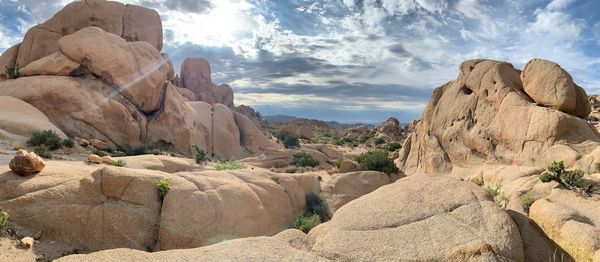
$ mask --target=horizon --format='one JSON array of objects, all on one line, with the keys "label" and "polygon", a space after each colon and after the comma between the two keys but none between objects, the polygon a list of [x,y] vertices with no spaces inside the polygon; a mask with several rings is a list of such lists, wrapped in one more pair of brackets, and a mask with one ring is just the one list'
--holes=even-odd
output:
[{"label": "horizon", "polygon": [[[230,84],[235,91],[235,103],[248,105],[265,115],[284,115],[344,123],[380,123],[394,116],[403,123],[419,118],[434,88],[457,77],[460,61],[476,58],[487,58],[508,61],[519,69],[530,59],[538,57],[554,61],[563,66],[588,93],[598,93],[600,76],[595,72],[600,62],[600,18],[594,12],[600,9],[599,1],[552,0],[519,1],[439,0],[360,0],[316,1],[309,4],[305,1],[206,0],[196,1],[163,1],[129,0],[120,2],[136,4],[156,9],[161,16],[164,29],[164,52],[170,54],[177,69],[186,57],[204,57],[211,63],[213,82]],[[24,1],[0,0],[0,52],[19,42],[29,28],[46,20],[71,1],[58,0]]]}]

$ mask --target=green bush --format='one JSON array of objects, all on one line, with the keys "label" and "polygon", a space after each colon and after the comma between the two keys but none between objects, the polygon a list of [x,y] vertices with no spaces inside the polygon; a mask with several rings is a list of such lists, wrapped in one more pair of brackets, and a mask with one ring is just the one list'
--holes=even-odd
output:
[{"label": "green bush", "polygon": [[5,212],[0,208],[0,231],[4,229],[8,224],[9,221],[9,217],[7,213]]},{"label": "green bush", "polygon": [[278,131],[275,133],[275,137],[280,141],[284,141],[287,136],[286,134],[280,131]]},{"label": "green bush", "polygon": [[145,145],[138,145],[140,146],[130,147],[120,147],[119,146],[118,151],[122,151],[126,156],[135,156],[147,154],[151,151],[151,150],[152,149]]},{"label": "green bush", "polygon": [[157,185],[156,183],[157,192],[159,197],[161,201],[164,200],[164,199],[166,195],[169,191],[170,190],[170,186],[168,180],[164,179],[161,179]]},{"label": "green bush", "polygon": [[556,181],[561,184],[571,189],[580,187],[583,180],[584,173],[580,170],[576,170],[570,171],[565,170],[564,163],[563,161],[555,161],[548,166],[547,170],[540,174],[539,179],[544,183],[552,181]]},{"label": "green bush", "polygon": [[315,227],[321,223],[321,219],[319,215],[315,214],[309,215],[311,216],[301,215],[296,217],[294,222],[294,226],[295,228],[300,230],[305,233],[308,233],[311,229]]},{"label": "green bush", "polygon": [[46,158],[51,158],[52,156],[52,154],[49,149],[46,145],[41,144],[33,148],[34,153],[41,157]]},{"label": "green bush", "polygon": [[115,166],[122,167],[126,166],[126,163],[122,160],[113,160],[112,165]]},{"label": "green bush", "polygon": [[399,169],[389,157],[387,151],[381,150],[374,150],[361,154],[354,159],[358,162],[359,169],[364,170],[380,171],[385,173],[389,175],[390,174],[394,174],[399,172]]},{"label": "green bush", "polygon": [[302,167],[315,167],[319,165],[320,163],[319,161],[313,158],[310,154],[304,152],[294,153],[293,155],[291,164],[295,166]]},{"label": "green bush", "polygon": [[341,159],[337,159],[332,161],[332,165],[333,165],[337,168],[339,169],[341,165],[341,163],[344,161]]},{"label": "green bush", "polygon": [[237,161],[233,161],[229,160],[230,161],[223,161],[216,163],[215,167],[217,171],[226,170],[232,170],[241,169],[245,168],[245,165],[241,162]]},{"label": "green bush", "polygon": [[60,148],[62,144],[62,140],[54,131],[50,130],[47,130],[39,132],[34,132],[31,137],[26,143],[30,146],[35,146],[44,145],[49,148],[47,149],[54,150],[58,149]]},{"label": "green bush", "polygon": [[397,142],[392,142],[387,145],[387,150],[391,152],[393,152],[401,148],[401,144]]},{"label": "green bush", "polygon": [[75,144],[74,140],[70,139],[65,139],[62,144],[65,147],[72,148],[76,145]]},{"label": "green bush", "polygon": [[308,215],[315,214],[319,215],[322,219],[324,221],[328,219],[328,208],[327,204],[321,197],[314,193],[310,192],[305,195],[306,208],[305,209],[305,215]]},{"label": "green bush", "polygon": [[280,177],[275,175],[274,175],[270,177],[271,179],[272,180],[277,183],[279,183]]},{"label": "green bush", "polygon": [[498,179],[494,185],[487,185],[486,190],[491,197],[493,198],[495,202],[501,205],[505,205],[506,203],[506,199],[503,192],[502,191],[502,187],[503,181]]},{"label": "green bush", "polygon": [[101,157],[106,156],[107,154],[107,153],[101,150],[97,149],[95,149],[93,153]]},{"label": "green bush", "polygon": [[372,135],[368,134],[362,136],[358,139],[358,143],[359,142],[363,144],[365,143],[373,137]]},{"label": "green bush", "polygon": [[380,145],[384,143],[385,143],[385,139],[380,137],[381,138],[376,138],[373,143],[376,145]]},{"label": "green bush", "polygon": [[528,195],[525,195],[522,200],[524,205],[529,208],[536,200],[536,199]]},{"label": "green bush", "polygon": [[283,139],[283,144],[285,147],[286,148],[295,148],[300,146],[300,145],[298,137],[294,136],[286,136],[284,140]]},{"label": "green bush", "polygon": [[207,160],[207,154],[204,150],[199,148],[197,145],[193,145],[192,147],[194,151],[195,160],[197,164],[202,164],[206,162]]},{"label": "green bush", "polygon": [[5,68],[5,74],[8,79],[15,79],[19,77],[20,77],[20,66],[19,64],[18,64],[11,65],[6,65]]},{"label": "green bush", "polygon": [[596,172],[600,172],[600,163],[595,163],[594,166]]}]

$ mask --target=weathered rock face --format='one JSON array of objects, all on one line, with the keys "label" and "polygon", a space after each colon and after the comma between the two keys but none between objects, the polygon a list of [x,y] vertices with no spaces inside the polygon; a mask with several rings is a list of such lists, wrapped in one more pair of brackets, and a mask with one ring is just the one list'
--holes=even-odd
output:
[{"label": "weathered rock face", "polygon": [[[465,167],[484,164],[498,164],[545,167],[554,160],[564,160],[568,167],[599,145],[600,136],[584,119],[556,110],[536,105],[523,89],[519,72],[510,64],[504,62],[488,60],[469,60],[460,65],[461,72],[458,78],[435,90],[420,122],[416,125],[415,130],[405,143],[396,162],[406,174],[422,173],[445,174],[450,172],[453,167]],[[526,78],[543,79],[534,71],[530,70],[524,73]],[[582,169],[591,170],[591,163],[585,162]]]},{"label": "weathered rock face", "polygon": [[384,173],[371,171],[364,171],[362,172],[355,172],[335,174],[331,176],[330,180],[321,183],[321,194],[326,201],[330,212],[332,214],[341,207],[351,201],[369,193],[379,188],[380,187],[392,183],[390,177]]},{"label": "weathered rock face", "polygon": [[162,49],[163,36],[161,20],[157,12],[151,9],[133,5],[126,5],[116,2],[101,0],[76,1],[66,6],[49,20],[30,29],[26,34],[20,46],[15,62],[24,67],[34,61],[47,56],[59,50],[58,40],[62,37],[73,33],[85,27],[96,26],[107,32],[117,35],[128,41],[143,41],[148,43],[158,50]]},{"label": "weathered rock face", "polygon": [[43,58],[37,60],[31,63],[20,70],[20,75],[23,76],[45,75],[49,75],[66,76],[75,75],[82,72],[75,71],[80,68],[80,64],[70,59],[66,56],[60,52],[56,52],[52,54]]},{"label": "weathered rock face", "polygon": [[402,131],[404,131],[400,128],[400,124],[399,121],[395,118],[389,118],[389,119],[376,128],[376,136],[378,137],[382,137],[390,139],[394,139],[402,135]]},{"label": "weathered rock face", "polygon": [[104,31],[96,27],[88,27],[64,37],[59,40],[59,48],[67,57],[81,64],[85,64],[88,69],[107,83],[117,87],[123,95],[143,112],[148,113],[155,111],[159,108],[168,71],[168,67],[165,61],[157,50],[146,42],[135,42],[129,43],[118,36]]},{"label": "weathered rock face", "polygon": [[260,113],[252,108],[252,107],[244,105],[240,105],[235,107],[235,111],[245,116],[249,119],[258,127],[265,127],[268,125],[267,124]]},{"label": "weathered rock face", "polygon": [[526,64],[521,74],[521,78],[523,82],[523,87],[526,93],[536,102],[544,106],[555,109],[584,118],[589,114],[591,109],[584,90],[580,87],[576,85],[570,75],[557,64],[543,59],[533,59]]},{"label": "weathered rock face", "polygon": [[44,114],[34,107],[23,101],[13,97],[7,96],[0,96],[0,118],[0,138],[5,139],[25,141],[28,138],[35,132],[43,130],[51,130],[58,134],[61,138],[66,138],[66,135],[49,120]]},{"label": "weathered rock face", "polygon": [[20,43],[19,43],[5,50],[0,56],[0,81],[4,80],[8,77],[5,74],[5,68],[9,66],[14,66],[16,63],[16,61],[20,45]]},{"label": "weathered rock face", "polygon": [[40,172],[44,169],[45,165],[43,160],[33,152],[29,152],[22,150],[18,150],[14,158],[10,161],[9,166],[11,170],[18,174],[22,176],[28,176]]},{"label": "weathered rock face", "polygon": [[214,103],[213,92],[213,85],[211,75],[211,71],[210,66],[207,60],[199,58],[186,58],[181,66],[181,77],[183,86],[181,87],[191,90],[194,94],[197,101],[203,101],[211,104]]},{"label": "weathered rock face", "polygon": [[393,183],[351,202],[340,208],[329,222],[320,225],[309,232],[309,245],[312,251],[325,258],[348,261],[371,260],[384,260],[392,258],[407,259],[419,261],[461,261],[490,260],[523,261],[523,249],[518,229],[508,214],[489,199],[486,192],[474,184],[445,177],[433,176],[410,176]]},{"label": "weathered rock face", "polygon": [[352,139],[358,139],[364,135],[368,135],[373,133],[373,129],[367,126],[362,125],[360,126],[354,127],[344,130],[343,137],[349,138]]},{"label": "weathered rock face", "polygon": [[111,261],[118,261],[124,258],[134,261],[161,262],[192,261],[207,261],[211,262],[226,261],[260,261],[269,262],[292,261],[330,261],[309,252],[295,248],[284,240],[274,237],[255,237],[251,238],[237,239],[214,245],[200,248],[166,251],[151,253],[136,250],[126,249],[119,249],[103,251],[86,255],[73,255],[61,258],[54,261],[61,262],[102,261],[108,262]]}]

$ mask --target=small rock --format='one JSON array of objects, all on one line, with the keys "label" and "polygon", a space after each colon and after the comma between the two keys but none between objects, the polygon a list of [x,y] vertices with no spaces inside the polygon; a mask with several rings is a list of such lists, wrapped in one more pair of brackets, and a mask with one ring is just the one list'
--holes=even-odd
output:
[{"label": "small rock", "polygon": [[346,173],[351,172],[358,171],[358,166],[354,161],[348,160],[343,160],[340,165],[340,173]]},{"label": "small rock", "polygon": [[14,158],[10,161],[9,166],[11,170],[18,174],[22,176],[26,176],[41,172],[45,166],[43,159],[38,156],[33,152],[29,152],[21,149],[22,150],[18,150]]},{"label": "small rock", "polygon": [[36,261],[43,261],[44,260],[44,256],[43,255],[39,255],[37,256],[36,257]]},{"label": "small rock", "polygon": [[41,230],[39,231],[34,235],[34,239],[38,240],[39,239],[40,239],[42,235],[42,231]]},{"label": "small rock", "polygon": [[96,139],[93,139],[89,140],[89,142],[92,146],[100,150],[108,150],[109,148],[108,144],[106,142]]},{"label": "small rock", "polygon": [[399,158],[399,151],[394,151],[396,152],[393,152],[391,159],[394,160]]},{"label": "small rock", "polygon": [[86,147],[91,143],[87,140],[83,138],[77,137],[75,137],[76,142],[81,146]]},{"label": "small rock", "polygon": [[113,163],[113,161],[112,157],[108,156],[104,156],[101,158],[103,163],[110,164],[112,165]]},{"label": "small rock", "polygon": [[88,160],[90,163],[101,164],[103,161],[101,157],[97,155],[93,154],[92,154],[88,156]]},{"label": "small rock", "polygon": [[20,240],[20,244],[21,248],[25,249],[29,249],[33,246],[34,242],[34,239],[30,237],[26,237]]}]

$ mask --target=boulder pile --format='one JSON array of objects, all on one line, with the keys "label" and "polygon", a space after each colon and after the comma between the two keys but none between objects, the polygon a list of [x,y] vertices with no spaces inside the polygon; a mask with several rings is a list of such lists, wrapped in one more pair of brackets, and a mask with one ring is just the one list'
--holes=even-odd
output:
[{"label": "boulder pile", "polygon": [[20,78],[0,82],[0,96],[8,96],[20,99],[41,111],[55,125],[68,136],[87,139],[96,138],[106,142],[110,148],[131,148],[142,145],[192,156],[192,147],[196,145],[214,159],[233,159],[260,154],[267,148],[278,148],[277,144],[270,141],[254,123],[243,115],[234,111],[232,89],[226,85],[212,86],[208,61],[201,59],[187,59],[182,66],[180,88],[173,84],[175,77],[168,55],[159,53],[162,46],[162,28],[160,19],[156,11],[143,7],[102,0],[72,2],[49,20],[29,30],[21,43],[9,49],[0,56],[0,67],[20,65]]}]

